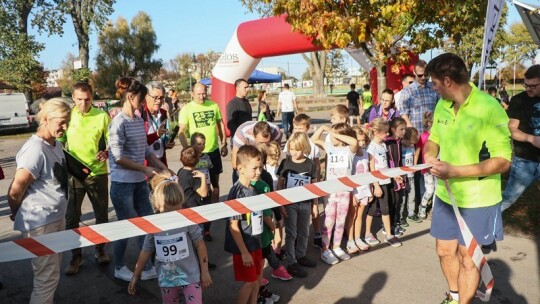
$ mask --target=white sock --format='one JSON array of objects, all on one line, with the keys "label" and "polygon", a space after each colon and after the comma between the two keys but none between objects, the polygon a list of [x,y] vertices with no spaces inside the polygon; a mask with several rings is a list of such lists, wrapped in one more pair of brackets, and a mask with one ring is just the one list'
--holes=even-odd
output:
[{"label": "white sock", "polygon": [[459,301],[459,296],[458,292],[449,291],[450,294],[453,299],[454,300]]}]

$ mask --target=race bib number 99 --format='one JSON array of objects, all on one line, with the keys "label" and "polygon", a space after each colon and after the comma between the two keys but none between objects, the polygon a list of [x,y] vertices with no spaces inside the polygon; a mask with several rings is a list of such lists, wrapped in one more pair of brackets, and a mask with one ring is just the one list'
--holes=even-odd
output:
[{"label": "race bib number 99", "polygon": [[302,186],[308,184],[310,184],[311,178],[311,177],[304,175],[298,174],[294,174],[289,172],[287,178],[287,183],[286,188],[293,188],[298,186]]},{"label": "race bib number 99", "polygon": [[164,262],[173,262],[188,257],[189,253],[186,232],[181,233],[164,236],[155,236],[156,257],[159,261]]}]

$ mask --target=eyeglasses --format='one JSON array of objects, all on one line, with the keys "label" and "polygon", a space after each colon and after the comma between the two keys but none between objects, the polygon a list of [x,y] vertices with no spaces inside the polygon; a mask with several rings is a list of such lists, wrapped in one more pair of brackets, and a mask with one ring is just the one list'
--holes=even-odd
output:
[{"label": "eyeglasses", "polygon": [[165,97],[163,96],[153,96],[149,94],[146,95],[148,96],[154,100],[154,101],[158,100],[163,101]]},{"label": "eyeglasses", "polygon": [[424,74],[417,74],[415,75],[419,78],[421,78],[428,77]]},{"label": "eyeglasses", "polygon": [[523,87],[526,89],[531,89],[531,90],[535,89],[539,84],[540,86],[540,83],[534,84],[529,84],[523,83]]},{"label": "eyeglasses", "polygon": [[409,81],[408,84],[410,84],[414,83],[414,81]]}]

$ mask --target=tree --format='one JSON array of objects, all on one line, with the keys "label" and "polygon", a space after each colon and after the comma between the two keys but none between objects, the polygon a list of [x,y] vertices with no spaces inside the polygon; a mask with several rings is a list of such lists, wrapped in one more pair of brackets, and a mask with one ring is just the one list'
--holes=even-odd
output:
[{"label": "tree", "polygon": [[328,52],[327,58],[327,62],[325,71],[325,75],[333,84],[334,79],[342,77],[347,74],[347,70],[345,66],[343,55],[341,50],[332,50]]},{"label": "tree", "polygon": [[313,90],[314,90],[313,94],[316,96],[325,96],[324,85],[324,80],[327,61],[327,51],[318,51],[309,53],[309,58],[306,54],[302,53],[302,56],[307,63],[311,72],[311,78],[313,81]]},{"label": "tree", "polygon": [[[470,76],[474,65],[480,66],[481,62],[482,50],[484,30],[484,26],[479,26],[475,28],[472,28],[460,37],[460,40],[449,39],[444,44],[442,49],[446,52],[451,52],[456,54],[462,58],[465,62]],[[496,33],[494,43],[490,55],[490,59],[497,58],[501,55],[500,50],[502,46],[507,45],[507,36],[505,33],[504,27],[506,24],[507,7],[503,9],[499,27]]]},{"label": "tree", "polygon": [[503,56],[504,54],[503,60],[507,62],[512,66],[514,61],[521,62],[529,60],[533,60],[537,54],[538,46],[533,40],[530,34],[525,26],[522,22],[515,22],[510,25],[509,30],[505,35],[506,46],[504,49]]},{"label": "tree", "polygon": [[28,35],[28,24],[30,20],[33,26],[37,28],[39,33],[46,32],[50,34],[62,33],[62,25],[64,21],[63,17],[58,11],[54,9],[55,5],[53,1],[41,0],[0,0],[0,78],[9,84],[16,86],[20,92],[24,92],[30,103],[33,97],[31,93],[32,86],[32,82],[38,82],[42,81],[43,74],[41,65],[35,58],[40,51],[43,50],[43,45],[37,42],[33,36]]},{"label": "tree", "polygon": [[429,5],[420,0],[397,1],[391,0],[349,0],[331,1],[309,0],[298,1],[278,0],[241,0],[248,9],[262,13],[271,11],[273,15],[286,14],[286,20],[291,26],[293,30],[313,39],[314,44],[327,49],[353,47],[363,49],[379,72],[379,87],[385,88],[386,84],[382,74],[387,59],[392,58],[395,63],[391,70],[397,73],[399,65],[409,60],[409,49],[418,55],[429,49],[442,46],[445,39],[450,38],[457,42],[461,41],[462,33],[467,33],[470,29],[482,26],[485,19],[487,0],[441,1],[430,2]]},{"label": "tree", "polygon": [[60,9],[71,16],[76,35],[78,40],[79,50],[79,58],[81,61],[83,69],[88,69],[89,55],[89,35],[93,25],[98,31],[101,30],[106,23],[108,17],[113,11],[113,5],[116,0],[57,0]]},{"label": "tree", "polygon": [[152,26],[151,19],[145,12],[139,12],[132,20],[130,25],[124,18],[119,17],[113,26],[110,22],[100,34],[98,38],[99,51],[96,60],[96,73],[95,77],[96,89],[102,96],[113,96],[115,91],[114,84],[117,78],[124,76],[137,77],[143,82],[147,81],[158,75],[162,65],[161,60],[152,59],[152,57],[159,47],[155,33]]},{"label": "tree", "polygon": [[312,74],[310,66],[309,68],[308,66],[302,75],[302,80],[312,80]]},{"label": "tree", "polygon": [[213,68],[216,64],[219,59],[220,55],[220,54],[212,50],[209,50],[208,52],[204,54],[202,53],[197,55],[196,58],[196,64],[198,69],[198,73],[201,79],[212,77],[211,72]]}]

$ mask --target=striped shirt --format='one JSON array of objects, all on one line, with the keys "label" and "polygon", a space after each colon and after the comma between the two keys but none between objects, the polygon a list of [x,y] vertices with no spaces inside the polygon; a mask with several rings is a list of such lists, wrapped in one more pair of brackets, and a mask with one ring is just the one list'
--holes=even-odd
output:
[{"label": "striped shirt", "polygon": [[110,178],[111,181],[128,183],[136,183],[146,180],[146,175],[142,172],[128,169],[116,163],[116,159],[125,158],[131,160],[139,164],[144,165],[145,158],[150,152],[147,148],[145,127],[143,119],[137,115],[131,118],[121,111],[112,121],[109,127],[109,164],[111,173]]},{"label": "striped shirt", "polygon": [[[255,140],[254,131],[254,127],[257,121],[250,121],[244,123],[238,127],[237,131],[236,131],[232,140],[233,146],[239,148],[244,145],[255,145],[257,144]],[[270,141],[277,141],[279,144],[281,141],[282,134],[279,128],[274,124],[267,122],[271,129]]]},{"label": "striped shirt", "polygon": [[401,109],[400,108],[401,115],[407,115],[413,127],[417,129],[421,134],[424,130],[422,119],[424,112],[433,112],[439,99],[439,95],[432,87],[432,83],[428,82],[424,87],[419,86],[418,82],[415,82],[410,85],[401,91],[400,103]]}]

